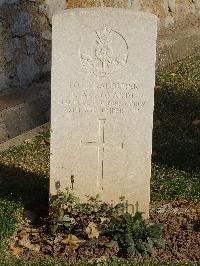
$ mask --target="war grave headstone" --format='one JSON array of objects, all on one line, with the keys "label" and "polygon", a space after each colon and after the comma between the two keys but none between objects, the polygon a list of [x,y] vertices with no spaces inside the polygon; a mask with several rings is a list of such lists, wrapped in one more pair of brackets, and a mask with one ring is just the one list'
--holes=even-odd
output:
[{"label": "war grave headstone", "polygon": [[145,217],[148,217],[150,197],[151,160],[155,73],[157,24],[157,17],[149,13],[113,8],[92,8],[68,10],[54,15],[53,20],[52,81],[51,140],[51,163],[50,194],[54,195],[58,189],[63,190],[67,187],[73,190],[82,200],[86,200],[86,195],[93,195],[100,194],[101,199],[111,203],[118,201],[120,196],[124,196],[127,201],[127,210],[134,213],[138,211],[143,212]]}]

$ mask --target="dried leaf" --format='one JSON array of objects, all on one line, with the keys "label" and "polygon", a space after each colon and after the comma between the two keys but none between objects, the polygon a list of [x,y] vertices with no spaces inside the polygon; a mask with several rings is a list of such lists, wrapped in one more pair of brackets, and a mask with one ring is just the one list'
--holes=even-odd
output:
[{"label": "dried leaf", "polygon": [[14,256],[18,256],[23,253],[23,248],[15,246],[16,245],[12,245],[11,244],[10,249],[12,252],[13,257]]},{"label": "dried leaf", "polygon": [[27,234],[25,230],[21,231],[19,235],[20,239],[19,238],[18,245],[21,247],[26,248],[33,251],[38,252],[40,251],[40,245],[36,244],[35,245],[31,243],[30,238],[29,240],[29,235]]},{"label": "dried leaf", "polygon": [[78,239],[75,235],[69,234],[66,238],[62,240],[62,243],[68,246],[70,249],[75,250],[77,249],[82,241]]},{"label": "dried leaf", "polygon": [[32,141],[32,139],[25,139],[24,142],[27,143],[31,143]]},{"label": "dried leaf", "polygon": [[94,239],[99,237],[99,231],[96,224],[92,222],[91,221],[86,229],[86,234],[87,234],[89,239]]},{"label": "dried leaf", "polygon": [[164,185],[160,185],[159,189],[160,189],[161,192],[164,188]]},{"label": "dried leaf", "polygon": [[32,245],[34,244],[32,244],[29,249],[38,253],[40,252],[40,245],[38,244]]},{"label": "dried leaf", "polygon": [[50,141],[45,139],[41,141],[41,144],[44,145],[50,145]]}]

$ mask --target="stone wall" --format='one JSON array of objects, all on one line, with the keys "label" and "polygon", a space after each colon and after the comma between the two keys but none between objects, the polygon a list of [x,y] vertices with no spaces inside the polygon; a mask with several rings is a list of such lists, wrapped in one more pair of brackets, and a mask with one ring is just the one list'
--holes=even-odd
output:
[{"label": "stone wall", "polygon": [[51,28],[48,20],[44,14],[44,7],[40,5],[40,1],[28,1],[12,0],[8,1],[2,0],[0,6],[1,10],[0,25],[1,36],[0,47],[0,92],[11,87],[22,87],[26,88],[33,80],[50,71],[50,56],[51,34]]},{"label": "stone wall", "polygon": [[0,0],[0,87],[0,92],[12,87],[27,87],[32,81],[45,76],[49,79],[51,55],[51,18],[54,11],[60,9],[82,7],[101,6],[101,5],[117,7],[131,8],[135,10],[143,10],[151,12],[155,14],[159,17],[159,27],[161,30],[177,24],[184,19],[193,18],[200,19],[200,0],[68,0],[68,4],[65,0]]},{"label": "stone wall", "polygon": [[157,15],[159,19],[159,24],[160,28],[165,28],[171,26],[173,26],[184,19],[189,16],[193,16],[200,17],[200,0],[68,0],[68,8],[99,6],[116,7],[127,8],[131,8],[135,10],[140,10],[147,11],[153,13]]},{"label": "stone wall", "polygon": [[131,8],[135,10],[141,10],[152,12],[158,16],[159,20],[158,59],[157,66],[161,68],[200,50],[200,34],[199,30],[200,8],[200,0],[67,0],[27,0],[0,0],[0,143],[21,133],[34,127],[46,122],[49,118],[50,94],[51,43],[51,21],[52,15],[55,11],[69,8],[101,6]]}]

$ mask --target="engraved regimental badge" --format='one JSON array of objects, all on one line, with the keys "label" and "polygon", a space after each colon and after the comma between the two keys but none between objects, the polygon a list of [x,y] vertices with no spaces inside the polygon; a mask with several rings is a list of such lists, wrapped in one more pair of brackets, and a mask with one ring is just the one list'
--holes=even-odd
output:
[{"label": "engraved regimental badge", "polygon": [[117,71],[127,64],[128,58],[128,45],[125,38],[121,34],[105,25],[102,28],[96,31],[96,47],[93,48],[89,56],[87,49],[80,49],[79,53],[82,66],[85,70],[93,74],[98,78],[102,77],[106,77]]}]

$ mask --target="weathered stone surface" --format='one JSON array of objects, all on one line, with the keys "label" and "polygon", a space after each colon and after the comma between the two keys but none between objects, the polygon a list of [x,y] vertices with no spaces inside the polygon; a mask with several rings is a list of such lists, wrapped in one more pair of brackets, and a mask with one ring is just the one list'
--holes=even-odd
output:
[{"label": "weathered stone surface", "polygon": [[11,4],[15,4],[19,2],[19,0],[0,0],[0,6],[4,4],[8,4],[7,5]]},{"label": "weathered stone surface", "polygon": [[5,141],[8,139],[8,135],[6,125],[5,124],[0,122],[0,143],[4,142]]},{"label": "weathered stone surface", "polygon": [[9,80],[5,72],[1,71],[0,72],[0,92],[6,88],[7,88],[9,81]]},{"label": "weathered stone surface", "polygon": [[54,194],[59,186],[62,190],[67,187],[72,188],[83,200],[88,195],[100,194],[102,199],[109,202],[118,200],[122,195],[127,198],[129,211],[134,212],[138,210],[144,212],[146,217],[148,217],[150,194],[151,156],[153,117],[153,106],[155,74],[156,30],[157,21],[155,16],[141,12],[136,12],[126,9],[109,9],[97,8],[74,11],[70,11],[56,15],[53,20],[52,97],[51,123],[52,127],[51,152],[51,193]]},{"label": "weathered stone surface", "polygon": [[174,62],[180,62],[183,58],[187,58],[189,54],[199,54],[200,52],[199,48],[200,46],[200,35],[199,26],[192,26],[194,27],[190,29],[186,27],[184,30],[184,28],[177,30],[172,31],[168,36],[162,39],[159,39],[157,43],[157,67],[160,71],[163,68],[174,64]]},{"label": "weathered stone surface", "polygon": [[32,18],[31,20],[31,15],[25,11],[20,11],[14,21],[12,25],[11,26],[11,31],[13,36],[23,36],[28,33],[30,32],[31,28],[31,24]]},{"label": "weathered stone surface", "polygon": [[34,119],[36,119],[38,124],[42,124],[48,121],[49,121],[50,117],[50,105],[49,107],[50,99],[50,95],[46,95],[44,96],[36,97],[35,99],[31,99],[31,100],[27,102],[28,108],[30,115],[30,116],[34,122],[35,123]]},{"label": "weathered stone surface", "polygon": [[[11,93],[4,96],[0,96],[0,135],[4,136],[7,138],[12,138],[17,136],[40,125],[49,121],[50,115],[49,117],[50,103],[50,82],[41,83],[35,83],[31,86],[29,86],[29,90],[27,91],[22,90],[15,94]],[[0,144],[1,143],[8,139],[1,138]]]},{"label": "weathered stone surface", "polygon": [[165,26],[166,28],[172,26],[174,24],[174,20],[173,16],[169,15],[165,18]]},{"label": "weathered stone surface", "polygon": [[51,40],[52,39],[52,35],[51,31],[47,30],[49,31],[46,31],[42,32],[42,38],[46,40]]},{"label": "weathered stone surface", "polygon": [[18,38],[13,38],[11,39],[6,43],[5,48],[5,57],[7,62],[9,62],[13,59],[16,49],[20,48],[21,44],[20,39]]},{"label": "weathered stone surface", "polygon": [[83,8],[90,7],[100,7],[98,6],[112,7],[125,8],[129,7],[129,0],[95,0],[97,1],[91,0],[68,0],[67,7],[70,8],[78,8],[85,7]]},{"label": "weathered stone surface", "polygon": [[134,1],[129,1],[130,3],[130,7],[137,11],[141,10],[142,7],[141,4],[140,0],[132,0]]},{"label": "weathered stone surface", "polygon": [[29,55],[33,55],[36,54],[37,50],[36,38],[32,36],[26,36],[26,42],[27,52]]},{"label": "weathered stone surface", "polygon": [[193,2],[195,6],[195,8],[199,10],[200,8],[200,0],[193,0]]},{"label": "weathered stone surface", "polygon": [[31,56],[26,56],[18,66],[17,64],[17,73],[20,83],[21,86],[25,86],[27,85],[35,79],[33,78],[36,78],[40,71],[39,67],[35,62],[33,57]]},{"label": "weathered stone surface", "polygon": [[[1,94],[0,99],[0,113],[3,110],[8,109],[15,106],[20,104],[20,103],[24,101],[22,100],[23,96],[22,93],[18,92],[18,93],[7,94],[3,96]],[[0,122],[1,124],[1,119]]]},{"label": "weathered stone surface", "polygon": [[3,30],[3,24],[4,23],[0,22],[0,36],[2,34]]},{"label": "weathered stone surface", "polygon": [[52,17],[55,12],[60,11],[66,9],[66,0],[45,0],[45,3],[43,7],[47,12],[50,22],[52,18]]},{"label": "weathered stone surface", "polygon": [[[21,105],[16,105],[18,106],[9,109],[2,112],[2,116],[6,122],[7,130],[9,133],[9,137],[11,138],[16,136],[24,132],[33,128],[33,122],[30,118],[30,116],[25,107],[22,103]],[[12,122],[15,121],[15,123]]]},{"label": "weathered stone surface", "polygon": [[1,143],[0,144],[0,151],[4,151],[9,149],[10,147],[19,146],[23,144],[28,140],[32,140],[37,136],[42,133],[45,132],[50,129],[50,123],[48,122],[27,132],[24,132],[18,136],[8,140],[8,141]]},{"label": "weathered stone surface", "polygon": [[170,13],[171,12],[175,12],[176,10],[176,0],[168,0],[168,5]]}]

